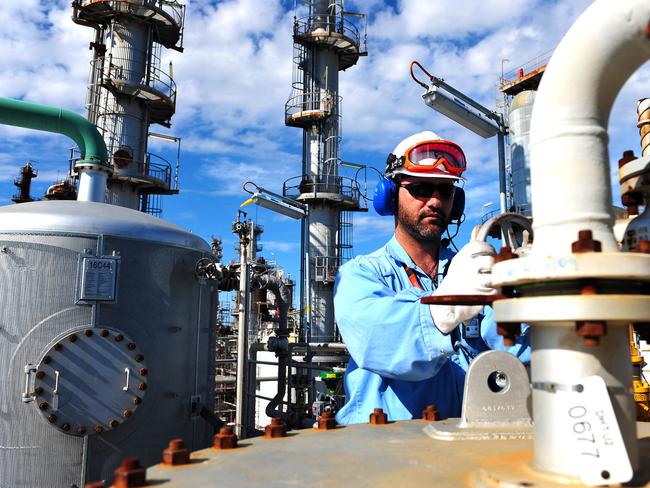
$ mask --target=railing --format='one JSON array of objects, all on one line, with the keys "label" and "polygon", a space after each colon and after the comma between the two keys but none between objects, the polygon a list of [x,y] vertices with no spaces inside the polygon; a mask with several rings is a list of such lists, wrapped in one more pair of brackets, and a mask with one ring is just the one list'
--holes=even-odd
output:
[{"label": "railing", "polygon": [[144,74],[139,70],[129,70],[120,65],[120,61],[126,63],[131,61],[117,57],[110,56],[94,58],[91,62],[93,71],[102,66],[100,79],[105,82],[112,81],[138,87],[146,87],[169,99],[175,105],[177,88],[175,82],[170,75],[158,67],[152,65],[148,67],[149,73],[147,77],[146,68]]},{"label": "railing", "polygon": [[167,187],[171,188],[172,166],[170,162],[159,156],[151,153],[147,153],[147,160],[142,169],[143,174],[162,181],[166,183]]},{"label": "railing", "polygon": [[351,178],[339,176],[317,176],[305,174],[304,175],[291,178],[285,181],[283,185],[283,196],[296,199],[295,198],[301,195],[313,193],[315,198],[320,193],[339,194],[346,198],[353,199],[357,202],[360,198],[360,188],[358,182]]},{"label": "railing", "polygon": [[294,25],[294,35],[298,36],[311,34],[317,29],[322,29],[328,32],[335,32],[344,36],[352,40],[358,49],[361,45],[362,36],[359,28],[352,22],[344,17],[337,16],[336,20],[332,21],[324,20],[333,16],[325,16],[322,20],[312,16],[295,20]]},{"label": "railing", "polygon": [[291,96],[285,105],[285,116],[287,120],[292,119],[295,115],[314,116],[318,115],[326,116],[336,112],[342,100],[341,96],[335,96],[335,93],[329,90],[305,91],[298,89],[293,90],[299,94]]},{"label": "railing", "polygon": [[540,68],[548,63],[554,50],[550,50],[539,55],[514,69],[503,74],[503,78],[501,84],[504,85],[517,80],[522,77],[521,74],[525,75]]},{"label": "railing", "polygon": [[316,256],[314,259],[314,272],[315,280],[326,283],[334,282],[339,266],[339,256]]},{"label": "railing", "polygon": [[80,2],[82,7],[97,3],[106,3],[111,5],[116,10],[121,11],[122,6],[127,7],[133,5],[147,7],[155,7],[167,14],[171,18],[179,25],[182,25],[184,18],[184,14],[185,6],[174,0],[83,0]]}]

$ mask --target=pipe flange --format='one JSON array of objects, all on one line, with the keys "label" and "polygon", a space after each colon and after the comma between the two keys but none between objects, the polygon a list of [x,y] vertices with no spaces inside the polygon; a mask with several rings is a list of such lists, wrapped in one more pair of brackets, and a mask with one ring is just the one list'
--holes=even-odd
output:
[{"label": "pipe flange", "polygon": [[641,253],[603,252],[588,252],[584,253],[571,253],[564,255],[538,255],[534,254],[514,260],[507,260],[495,264],[492,270],[492,282],[494,286],[515,286],[529,283],[586,279],[621,280],[625,281],[650,282],[650,255]]},{"label": "pipe flange", "polygon": [[[516,298],[495,301],[493,305],[496,322],[564,322],[589,321],[621,321],[627,324],[630,321],[646,322],[650,321],[650,295],[593,294],[595,295],[560,295]],[[554,325],[550,323],[544,325]],[[566,324],[557,324],[562,326]]]},{"label": "pipe flange", "polygon": [[142,402],[147,388],[148,372],[144,356],[134,341],[122,332],[112,328],[89,328],[75,330],[57,338],[41,358],[36,370],[33,394],[37,408],[49,424],[66,434],[79,436],[97,434],[115,429],[130,418]]}]

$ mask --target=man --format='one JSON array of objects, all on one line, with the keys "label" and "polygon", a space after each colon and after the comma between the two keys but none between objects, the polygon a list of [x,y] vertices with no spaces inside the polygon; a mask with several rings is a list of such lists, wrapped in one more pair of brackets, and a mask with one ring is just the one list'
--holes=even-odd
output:
[{"label": "man", "polygon": [[[463,189],[455,186],[466,168],[465,157],[461,148],[453,142],[443,140],[433,132],[425,131],[406,138],[389,155],[385,176],[375,196],[375,207],[383,215],[395,213],[395,235],[386,245],[371,254],[357,257],[340,268],[335,287],[334,303],[337,325],[351,355],[345,378],[346,403],[336,416],[341,424],[367,422],[374,408],[381,407],[391,420],[419,418],[426,405],[435,404],[443,417],[460,417],[465,370],[474,355],[489,349],[504,349],[502,338],[497,335],[491,308],[478,306],[425,305],[419,299],[429,295],[476,294],[488,295],[496,293],[490,282],[494,251],[490,244],[472,241],[456,254],[441,245],[441,238],[451,218],[460,220],[464,204]],[[530,354],[526,335],[509,351],[522,357]]]}]

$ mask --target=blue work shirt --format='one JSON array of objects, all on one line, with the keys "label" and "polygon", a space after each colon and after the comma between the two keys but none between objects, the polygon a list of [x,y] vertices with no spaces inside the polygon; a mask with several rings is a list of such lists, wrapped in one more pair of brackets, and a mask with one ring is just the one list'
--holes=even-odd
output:
[{"label": "blue work shirt", "polygon": [[[423,409],[434,403],[444,417],[460,417],[465,373],[470,362],[476,354],[489,349],[507,350],[526,362],[530,357],[527,328],[514,346],[508,348],[503,345],[503,338],[497,334],[492,309],[485,306],[484,313],[445,336],[435,326],[427,304],[420,304],[420,298],[431,294],[437,286],[411,259],[394,236],[386,245],[371,254],[357,257],[340,268],[336,280],[334,294],[335,315],[339,330],[351,356],[345,376],[346,403],[335,417],[340,424],[366,423],[374,408],[381,407],[391,420],[403,420],[420,417]],[[439,249],[439,280],[455,254],[446,248]],[[421,288],[411,285],[404,264],[415,271]]]}]

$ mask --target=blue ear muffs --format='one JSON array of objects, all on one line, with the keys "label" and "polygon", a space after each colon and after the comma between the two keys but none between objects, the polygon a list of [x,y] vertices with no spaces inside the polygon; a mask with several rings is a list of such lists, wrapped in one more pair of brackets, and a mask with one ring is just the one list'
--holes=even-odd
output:
[{"label": "blue ear muffs", "polygon": [[381,178],[375,189],[373,203],[374,208],[379,215],[386,216],[395,215],[397,208],[397,189],[392,179]]},{"label": "blue ear muffs", "polygon": [[[397,208],[397,189],[392,179],[382,178],[376,186],[373,201],[373,206],[379,215],[386,216],[395,215]],[[456,187],[452,208],[450,215],[450,223],[460,221],[464,212],[465,204],[465,194],[464,189],[460,187]]]}]

